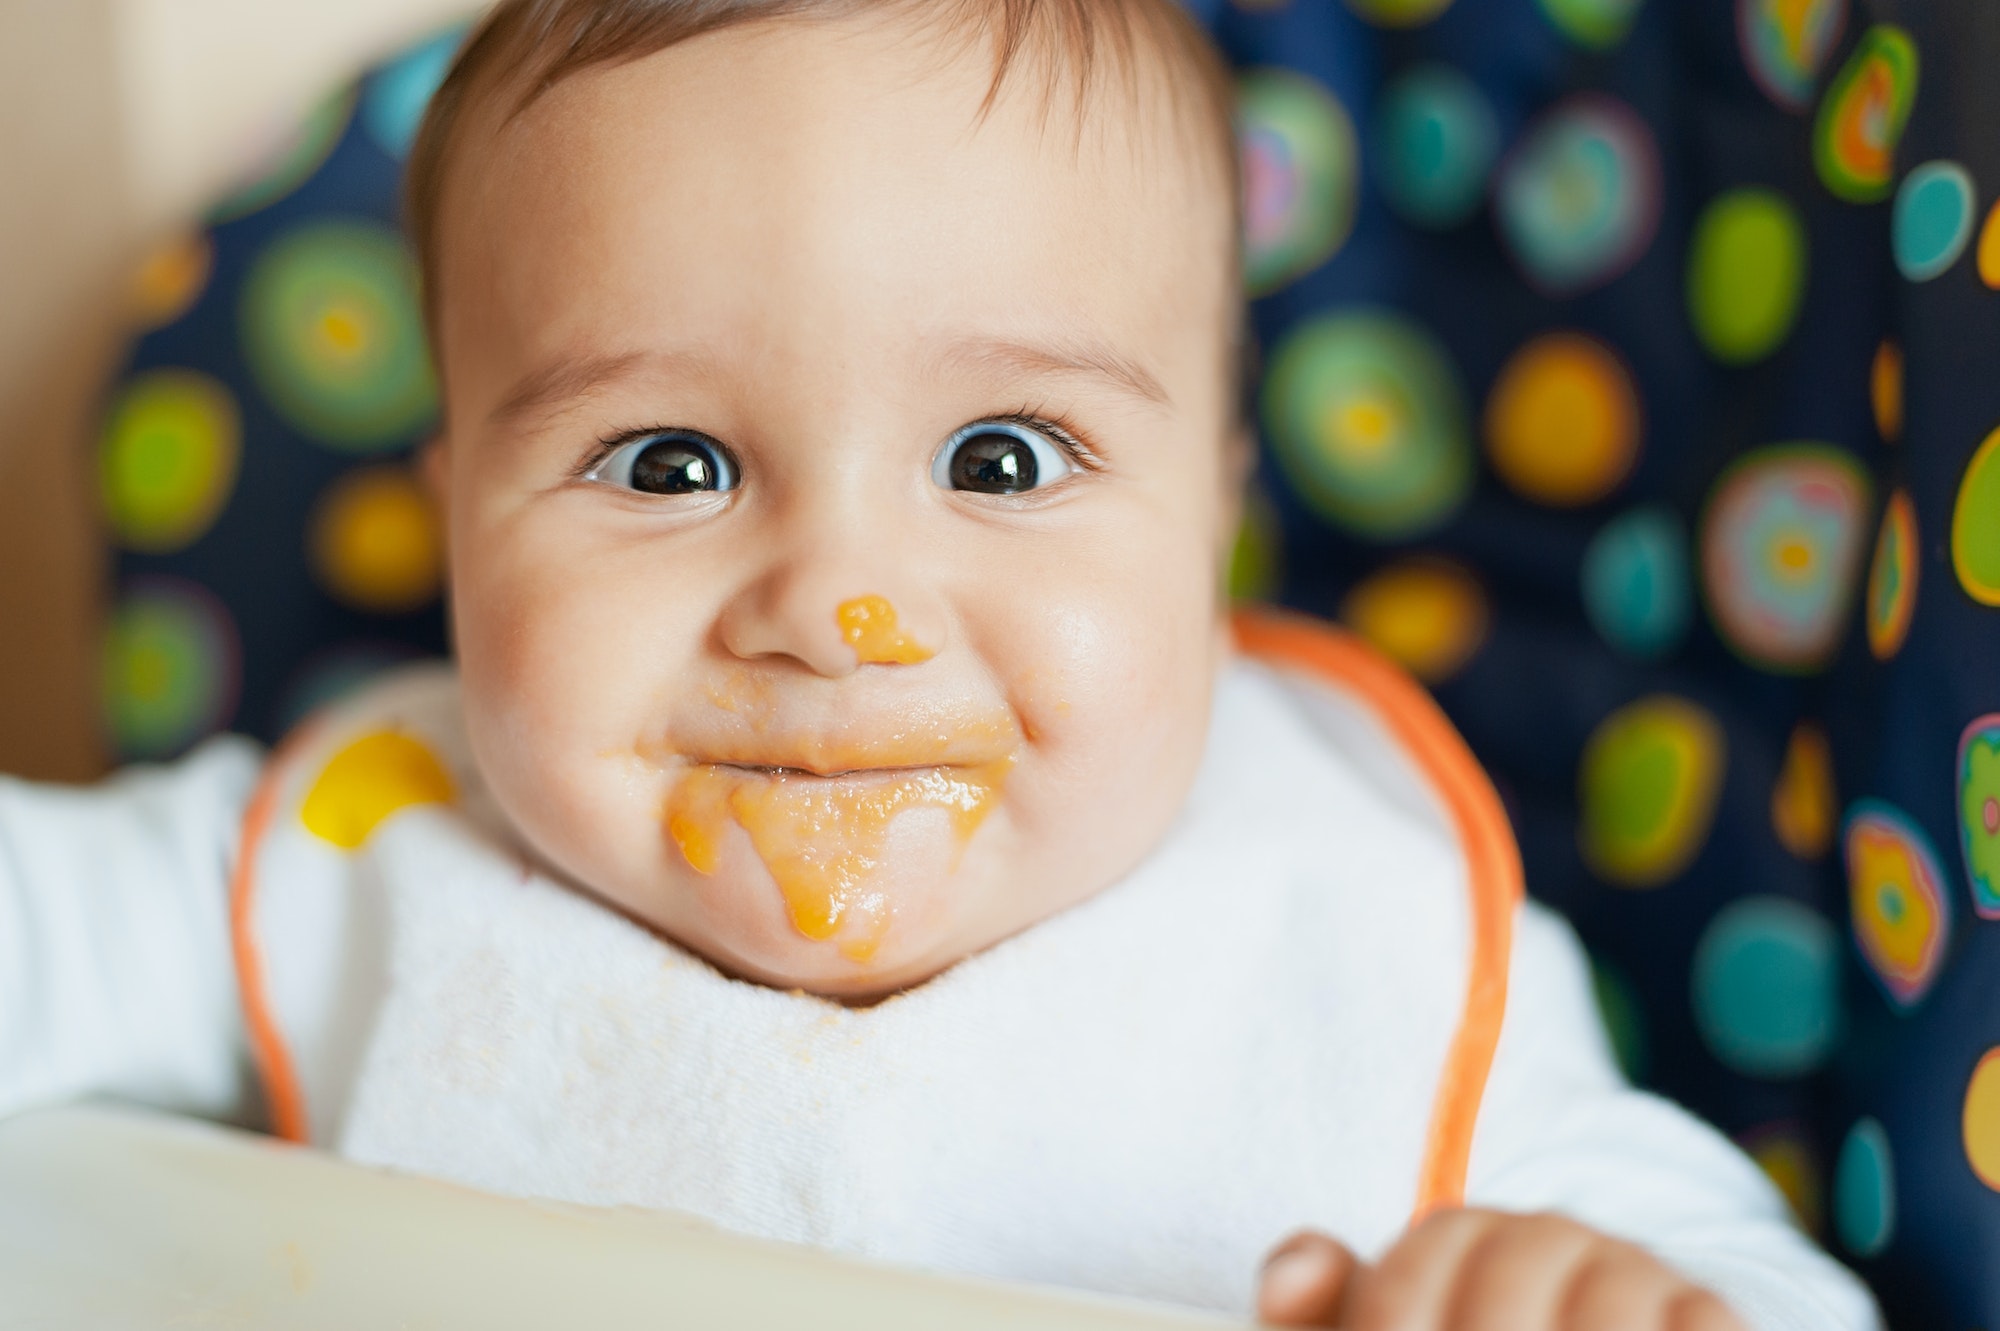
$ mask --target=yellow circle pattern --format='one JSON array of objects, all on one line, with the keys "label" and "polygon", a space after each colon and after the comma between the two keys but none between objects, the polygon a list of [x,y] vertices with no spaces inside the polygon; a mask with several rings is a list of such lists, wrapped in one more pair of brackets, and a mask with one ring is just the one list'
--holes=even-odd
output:
[{"label": "yellow circle pattern", "polygon": [[438,595],[442,578],[442,545],[432,504],[412,473],[403,466],[387,465],[360,469],[344,476],[322,499],[311,524],[308,552],[312,566],[325,588],[338,600],[354,608],[377,613],[402,613],[423,607]]},{"label": "yellow circle pattern", "polygon": [[1596,501],[1614,490],[1630,472],[1639,452],[1640,412],[1631,377],[1613,352],[1592,338],[1565,332],[1545,335],[1519,350],[1503,369],[1489,397],[1485,422],[1490,461],[1503,480],[1526,498],[1555,507],[1575,507]]},{"label": "yellow circle pattern", "polygon": [[1904,412],[1904,363],[1900,346],[1892,340],[1885,340],[1879,345],[1872,363],[1870,383],[1872,408],[1878,432],[1885,441],[1892,443],[1899,441],[1902,433]]},{"label": "yellow circle pattern", "polygon": [[1838,808],[1831,748],[1823,728],[1809,722],[1801,722],[1790,737],[1781,773],[1772,794],[1771,814],[1774,831],[1781,844],[1795,857],[1810,862],[1823,858],[1832,847]]},{"label": "yellow circle pattern", "polygon": [[1955,501],[1951,538],[1952,557],[1960,582],[1967,594],[1983,605],[2000,606],[2000,428],[1986,437],[1967,466]]},{"label": "yellow circle pattern", "polygon": [[1976,266],[1981,281],[1990,288],[2000,289],[2000,201],[1996,201],[1983,223],[1977,243],[1976,256]]},{"label": "yellow circle pattern", "polygon": [[1990,1189],[2000,1192],[2000,1046],[1989,1050],[1980,1060],[1969,1082],[1963,1104],[1962,1137],[1967,1159],[1977,1177]]},{"label": "yellow circle pattern", "polygon": [[1810,1234],[1820,1234],[1824,1226],[1824,1190],[1817,1163],[1809,1147],[1794,1131],[1777,1131],[1761,1135],[1744,1145],[1753,1160],[1783,1195],[1800,1227]]},{"label": "yellow circle pattern", "polygon": [[1361,582],[1342,600],[1340,619],[1378,649],[1429,685],[1440,684],[1457,673],[1476,653],[1486,638],[1491,617],[1487,598],[1471,573],[1444,560],[1419,557],[1393,564]]},{"label": "yellow circle pattern", "polygon": [[191,232],[150,253],[135,272],[129,297],[133,318],[142,330],[159,327],[181,318],[199,298],[213,270],[214,247],[204,232]]}]

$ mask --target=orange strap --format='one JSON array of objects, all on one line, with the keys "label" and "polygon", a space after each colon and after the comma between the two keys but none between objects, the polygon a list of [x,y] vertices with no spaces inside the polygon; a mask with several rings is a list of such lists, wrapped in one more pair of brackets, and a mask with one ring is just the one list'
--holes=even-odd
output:
[{"label": "orange strap", "polygon": [[255,1064],[262,1082],[274,1136],[304,1145],[310,1139],[305,1099],[293,1062],[270,1003],[262,961],[254,931],[258,860],[278,804],[284,776],[297,752],[310,741],[316,725],[301,726],[279,748],[266,767],[244,813],[230,891],[230,926],[240,996]]},{"label": "orange strap", "polygon": [[1432,1109],[1415,1210],[1418,1219],[1435,1210],[1462,1205],[1474,1129],[1500,1034],[1506,1001],[1514,915],[1523,895],[1523,870],[1508,819],[1490,781],[1450,722],[1426,692],[1398,667],[1353,636],[1315,620],[1268,610],[1238,611],[1233,624],[1238,647],[1254,658],[1333,681],[1366,701],[1428,779],[1443,804],[1467,859],[1471,934],[1470,972],[1460,1022],[1445,1059]]}]

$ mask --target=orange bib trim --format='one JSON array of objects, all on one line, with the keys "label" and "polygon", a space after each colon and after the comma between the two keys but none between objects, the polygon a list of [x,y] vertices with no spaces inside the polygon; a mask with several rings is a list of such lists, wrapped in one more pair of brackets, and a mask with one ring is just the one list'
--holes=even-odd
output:
[{"label": "orange bib trim", "polygon": [[1335,683],[1367,703],[1432,786],[1454,828],[1467,864],[1471,945],[1468,980],[1460,1022],[1448,1051],[1433,1104],[1415,1206],[1415,1220],[1434,1211],[1463,1205],[1473,1136],[1500,1035],[1507,998],[1514,917],[1524,894],[1524,874],[1509,820],[1486,773],[1434,700],[1406,673],[1356,637],[1318,621],[1268,609],[1237,611],[1232,623],[1239,649],[1255,659]]},{"label": "orange bib trim", "polygon": [[231,874],[230,897],[231,944],[238,977],[239,992],[253,1059],[264,1093],[273,1136],[303,1145],[310,1141],[305,1099],[296,1068],[270,1001],[262,957],[255,934],[257,863],[277,810],[284,778],[319,727],[308,722],[279,745],[260,778],[242,819],[237,861]]}]

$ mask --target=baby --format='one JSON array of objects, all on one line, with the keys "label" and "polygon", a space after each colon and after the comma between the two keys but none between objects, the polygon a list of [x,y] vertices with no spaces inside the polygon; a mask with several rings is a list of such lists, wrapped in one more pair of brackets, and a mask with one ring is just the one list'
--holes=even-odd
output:
[{"label": "baby", "polygon": [[1612,1072],[1571,935],[1517,897],[1518,867],[1490,790],[1425,699],[1351,642],[1296,620],[1248,619],[1233,638],[1221,590],[1248,450],[1239,410],[1242,312],[1230,78],[1174,0],[506,0],[473,35],[432,108],[411,161],[409,202],[446,411],[426,464],[447,520],[456,665],[394,677],[307,726],[267,762],[239,739],[87,792],[0,787],[0,1110],[95,1092],[229,1118],[260,1099],[270,1127],[360,1159],[520,1194],[680,1208],[738,1230],[921,1266],[1178,1300],[1294,1324],[1379,1329],[1865,1328],[1875,1316],[1859,1285],[1789,1228],[1773,1189],[1720,1138]]}]

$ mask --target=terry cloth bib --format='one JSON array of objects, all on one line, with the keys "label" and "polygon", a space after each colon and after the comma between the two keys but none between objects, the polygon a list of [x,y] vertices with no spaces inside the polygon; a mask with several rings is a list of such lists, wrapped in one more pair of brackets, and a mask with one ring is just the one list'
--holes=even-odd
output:
[{"label": "terry cloth bib", "polygon": [[688,1211],[732,1230],[934,1269],[1240,1309],[1268,1247],[1304,1224],[1342,1235],[1366,1253],[1388,1246],[1418,1210],[1459,1200],[1476,1111],[1500,1025],[1519,868],[1492,790],[1421,692],[1350,639],[1299,621],[1259,618],[1238,624],[1247,653],[1219,682],[1206,757],[1184,811],[1162,844],[1121,882],[895,998],[861,1010],[735,980],[534,866],[508,832],[469,761],[454,673],[441,667],[402,673],[312,724],[279,751],[249,809],[231,906],[243,1000],[277,1131],[353,1158],[513,1195]]}]

